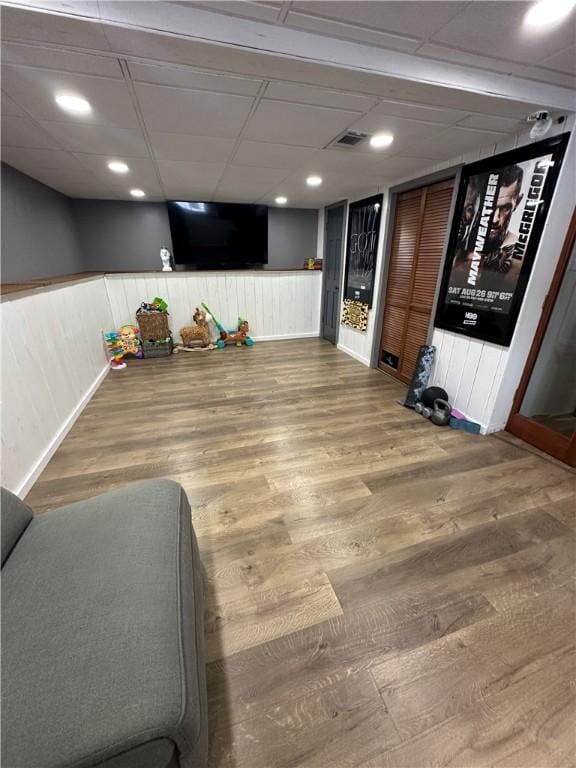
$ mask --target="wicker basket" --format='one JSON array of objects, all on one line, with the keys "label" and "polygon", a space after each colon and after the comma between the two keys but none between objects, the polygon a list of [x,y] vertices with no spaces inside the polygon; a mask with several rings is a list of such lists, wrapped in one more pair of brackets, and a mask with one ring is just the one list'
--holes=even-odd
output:
[{"label": "wicker basket", "polygon": [[166,357],[171,355],[173,347],[172,338],[168,337],[161,340],[154,341],[150,340],[143,340],[142,345],[144,358],[153,358]]},{"label": "wicker basket", "polygon": [[170,335],[167,312],[144,312],[140,310],[136,312],[136,320],[139,326],[142,340],[151,340],[155,341],[164,340]]}]

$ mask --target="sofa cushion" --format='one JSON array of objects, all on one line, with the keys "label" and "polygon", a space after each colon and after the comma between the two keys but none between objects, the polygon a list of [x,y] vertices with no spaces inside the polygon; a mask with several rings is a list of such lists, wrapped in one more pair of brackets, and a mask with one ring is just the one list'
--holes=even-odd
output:
[{"label": "sofa cushion", "polygon": [[1,536],[1,560],[2,566],[15,545],[26,528],[32,519],[33,514],[30,508],[16,496],[4,488],[1,488],[0,506]]},{"label": "sofa cushion", "polygon": [[145,754],[147,744],[169,757],[166,741],[176,747],[179,765],[194,768],[204,763],[207,730],[204,668],[201,578],[197,546],[191,526],[189,502],[179,485],[171,481],[148,481],[35,517],[4,567],[2,588],[3,694],[3,765],[15,768],[109,765],[130,765],[130,749]]}]

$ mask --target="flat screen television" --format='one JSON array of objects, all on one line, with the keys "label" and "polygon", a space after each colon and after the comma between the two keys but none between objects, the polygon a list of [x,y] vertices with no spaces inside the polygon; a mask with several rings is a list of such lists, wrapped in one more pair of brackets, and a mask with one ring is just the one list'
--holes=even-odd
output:
[{"label": "flat screen television", "polygon": [[169,201],[167,205],[171,232],[175,264],[200,269],[245,268],[266,264],[268,260],[268,211],[267,206],[220,203],[181,201]]}]

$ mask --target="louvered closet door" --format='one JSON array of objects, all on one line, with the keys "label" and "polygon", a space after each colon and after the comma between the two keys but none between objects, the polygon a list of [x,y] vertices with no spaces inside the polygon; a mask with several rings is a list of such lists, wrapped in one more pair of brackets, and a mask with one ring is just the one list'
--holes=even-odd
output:
[{"label": "louvered closet door", "polygon": [[379,367],[408,384],[412,375],[420,346],[427,341],[428,330],[447,228],[453,187],[453,179],[400,194],[397,199],[385,299]]}]

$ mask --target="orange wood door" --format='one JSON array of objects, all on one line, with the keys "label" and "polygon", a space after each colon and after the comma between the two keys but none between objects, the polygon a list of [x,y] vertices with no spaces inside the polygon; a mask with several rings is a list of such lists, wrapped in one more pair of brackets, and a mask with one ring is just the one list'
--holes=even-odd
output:
[{"label": "orange wood door", "polygon": [[379,361],[379,368],[408,384],[412,375],[420,346],[426,342],[448,223],[454,180],[450,179],[439,183],[400,194],[397,198],[385,298]]}]

